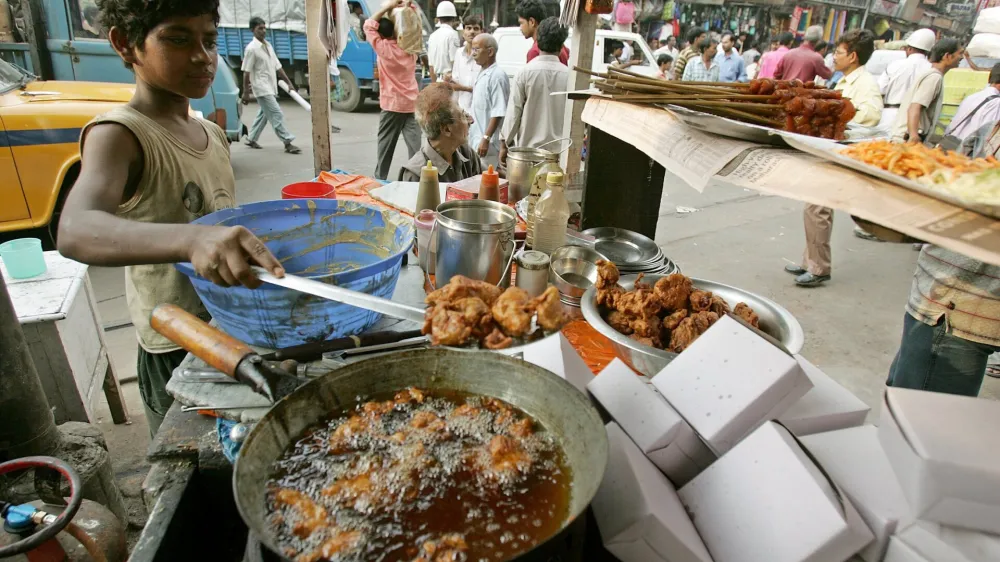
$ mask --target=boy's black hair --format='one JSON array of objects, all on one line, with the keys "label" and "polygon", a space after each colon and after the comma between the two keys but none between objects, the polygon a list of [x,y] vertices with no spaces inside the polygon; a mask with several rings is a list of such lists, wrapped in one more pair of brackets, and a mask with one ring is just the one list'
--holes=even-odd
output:
[{"label": "boy's black hair", "polygon": [[778,36],[778,44],[781,46],[785,46],[787,47],[791,45],[795,39],[795,35],[792,33],[787,31],[782,33]]},{"label": "boy's black hair", "polygon": [[673,59],[670,55],[666,54],[662,54],[657,57],[656,61],[658,66],[669,63],[673,61]]},{"label": "boy's black hair", "polygon": [[249,23],[249,30],[255,30],[259,25],[266,24],[265,20],[259,16],[255,16],[250,18]]},{"label": "boy's black hair", "polygon": [[[216,25],[219,23],[219,0],[95,0],[101,12],[101,22],[106,30],[117,27],[124,32],[129,44],[133,46],[141,46],[151,30],[170,17],[190,17],[211,14]],[[126,68],[131,68],[131,64],[125,63]]]},{"label": "boy's black hair", "polygon": [[539,25],[537,32],[537,40],[539,51],[547,53],[559,53],[568,35],[568,30],[558,22],[558,18],[554,17],[550,17],[543,20]]},{"label": "boy's black hair", "polygon": [[818,52],[822,51],[828,47],[829,45],[827,41],[821,40],[814,46],[814,50]]},{"label": "boy's black hair", "polygon": [[477,15],[469,15],[464,18],[463,23],[464,27],[476,26],[482,28],[483,26],[483,22],[481,17]]},{"label": "boy's black hair", "polygon": [[539,23],[547,17],[547,12],[545,7],[541,0],[522,0],[516,6],[515,11],[517,16],[526,20],[535,19],[536,23]]},{"label": "boy's black hair", "polygon": [[941,62],[945,55],[954,53],[960,50],[962,47],[961,43],[956,39],[952,38],[946,38],[938,41],[932,48],[929,58],[930,62],[934,63]]},{"label": "boy's black hair", "polygon": [[838,39],[837,45],[844,45],[848,53],[854,52],[858,58],[858,64],[863,66],[867,63],[874,52],[875,48],[874,42],[875,38],[871,31],[860,29],[856,29],[847,32]]},{"label": "boy's black hair", "polygon": [[379,20],[378,25],[378,31],[380,36],[385,39],[394,39],[395,37],[394,24],[392,20],[388,18],[384,17]]},{"label": "boy's black hair", "polygon": [[996,63],[992,68],[989,77],[989,84],[995,85],[996,84],[1000,84],[1000,63]]}]

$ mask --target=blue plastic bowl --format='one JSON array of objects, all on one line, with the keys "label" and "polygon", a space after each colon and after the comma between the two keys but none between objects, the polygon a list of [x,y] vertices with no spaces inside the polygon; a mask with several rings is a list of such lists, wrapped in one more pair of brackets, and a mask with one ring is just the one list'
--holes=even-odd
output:
[{"label": "blue plastic bowl", "polygon": [[[390,299],[398,278],[402,259],[414,241],[413,223],[396,212],[351,201],[316,199],[312,200],[282,200],[253,203],[212,213],[196,220],[194,224],[228,226],[242,225],[261,238],[286,268],[287,273]],[[190,263],[180,263],[175,267],[190,278],[198,295],[219,326],[230,335],[249,344],[274,349],[357,334],[369,329],[381,318],[381,314],[268,284],[253,290],[242,287],[222,288],[196,275]]]}]

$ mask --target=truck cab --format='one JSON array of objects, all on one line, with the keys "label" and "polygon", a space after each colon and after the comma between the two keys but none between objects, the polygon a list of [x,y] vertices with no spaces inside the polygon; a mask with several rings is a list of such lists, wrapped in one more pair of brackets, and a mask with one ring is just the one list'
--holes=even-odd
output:
[{"label": "truck cab", "polygon": [[[657,77],[658,69],[655,63],[655,57],[646,42],[640,35],[635,33],[596,29],[593,58],[589,69],[595,72],[605,72],[608,67],[607,58],[610,53],[612,40],[630,44],[633,50],[632,59],[635,63],[627,70],[651,77]],[[498,28],[493,34],[498,44],[497,63],[511,79],[525,66],[527,53],[532,45],[532,39],[524,38],[519,28],[515,27]],[[569,48],[572,35],[567,38],[565,45]]]}]

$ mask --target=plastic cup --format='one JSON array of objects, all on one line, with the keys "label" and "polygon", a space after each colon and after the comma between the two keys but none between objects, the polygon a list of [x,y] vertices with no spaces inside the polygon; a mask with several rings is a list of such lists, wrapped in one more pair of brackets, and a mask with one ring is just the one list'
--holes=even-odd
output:
[{"label": "plastic cup", "polygon": [[334,186],[325,183],[308,181],[310,182],[299,182],[288,185],[282,188],[281,193],[282,199],[336,199],[336,192]]},{"label": "plastic cup", "polygon": [[41,240],[36,238],[22,238],[0,244],[0,259],[2,259],[11,278],[22,279],[34,277],[44,274],[47,269],[41,244]]}]

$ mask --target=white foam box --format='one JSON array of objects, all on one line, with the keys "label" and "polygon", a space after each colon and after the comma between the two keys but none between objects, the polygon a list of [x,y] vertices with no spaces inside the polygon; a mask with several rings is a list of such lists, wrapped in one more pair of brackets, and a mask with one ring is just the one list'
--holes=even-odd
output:
[{"label": "white foam box", "polygon": [[523,348],[523,360],[535,364],[552,372],[569,382],[582,392],[586,393],[586,385],[594,379],[593,373],[571,344],[561,332],[528,345]]},{"label": "white foam box", "polygon": [[870,425],[811,435],[800,438],[803,444],[845,493],[875,536],[875,540],[858,554],[867,562],[880,562],[884,557],[891,535],[915,522],[910,508],[897,479],[896,475],[879,441],[877,427]]},{"label": "white foam box", "polygon": [[712,558],[680,501],[673,485],[652,463],[616,423],[612,422],[606,426],[609,443],[609,459],[602,482],[592,502],[593,511],[605,548],[621,562],[712,562]]},{"label": "white foam box", "polygon": [[861,550],[873,540],[872,534],[846,495],[820,470],[799,445],[792,434],[776,423],[766,422],[677,492],[715,561],[720,562],[842,562]]},{"label": "white foam box", "polygon": [[778,417],[812,388],[812,384],[794,358],[730,316],[724,316],[674,359],[652,379],[654,386],[694,429],[716,455],[722,455],[764,422]]},{"label": "white foam box", "polygon": [[596,399],[646,456],[678,487],[682,486],[715,460],[715,456],[691,428],[649,382],[647,378],[632,371],[624,362],[616,358],[586,386],[591,395]]},{"label": "white foam box", "polygon": [[805,374],[813,384],[813,388],[781,414],[777,419],[797,436],[801,436],[859,426],[863,425],[871,408],[868,405],[800,355],[795,355],[796,359]]},{"label": "white foam box", "polygon": [[995,562],[1000,559],[1000,536],[927,522],[920,521],[902,531],[899,535],[892,538],[884,562]]},{"label": "white foam box", "polygon": [[1000,535],[1000,403],[989,400],[909,389],[888,387],[884,395],[879,426],[879,438],[915,515],[919,519]]}]

